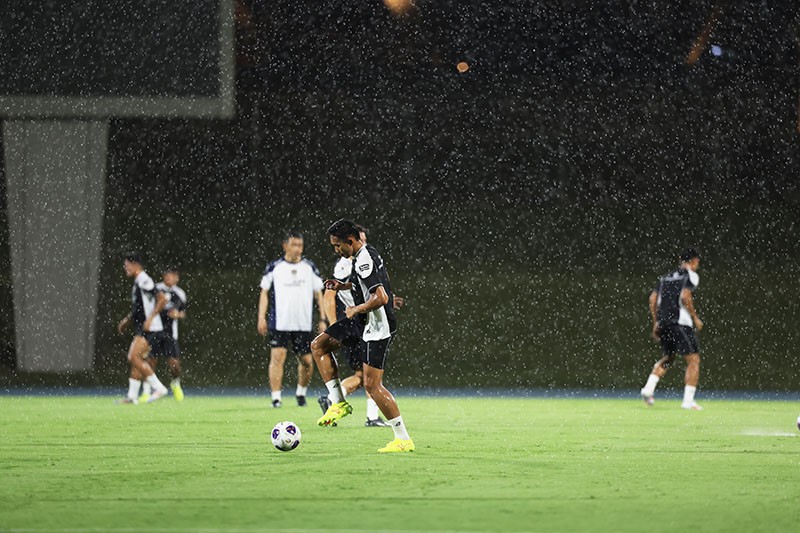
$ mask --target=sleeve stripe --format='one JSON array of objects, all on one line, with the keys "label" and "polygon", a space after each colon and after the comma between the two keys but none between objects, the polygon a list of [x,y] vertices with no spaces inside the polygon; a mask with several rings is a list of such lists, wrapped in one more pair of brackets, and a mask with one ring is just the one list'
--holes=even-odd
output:
[{"label": "sleeve stripe", "polygon": [[368,288],[368,292],[372,293],[372,290],[379,286],[383,286],[383,284],[381,281],[380,283],[376,283],[376,284]]}]

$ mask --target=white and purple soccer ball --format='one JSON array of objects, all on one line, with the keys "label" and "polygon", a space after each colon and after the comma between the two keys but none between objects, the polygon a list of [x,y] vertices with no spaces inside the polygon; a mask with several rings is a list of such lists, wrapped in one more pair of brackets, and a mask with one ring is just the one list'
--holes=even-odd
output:
[{"label": "white and purple soccer ball", "polygon": [[272,431],[271,436],[273,445],[280,451],[290,451],[295,449],[300,445],[301,433],[299,428],[295,423],[288,421],[284,421],[276,424]]},{"label": "white and purple soccer ball", "polygon": [[798,430],[800,430],[800,416],[798,416],[797,423]]}]

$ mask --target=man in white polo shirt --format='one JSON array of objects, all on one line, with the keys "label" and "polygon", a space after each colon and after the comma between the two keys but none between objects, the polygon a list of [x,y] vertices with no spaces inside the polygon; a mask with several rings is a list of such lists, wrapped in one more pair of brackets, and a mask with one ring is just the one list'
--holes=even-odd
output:
[{"label": "man in white polo shirt", "polygon": [[261,289],[258,314],[258,334],[265,336],[269,333],[270,354],[269,375],[273,407],[282,407],[281,391],[287,350],[290,346],[298,360],[298,383],[296,391],[296,399],[299,406],[305,406],[307,391],[313,372],[313,363],[310,346],[312,338],[313,306],[315,298],[320,315],[318,328],[321,333],[328,327],[324,319],[322,290],[323,283],[318,270],[314,263],[302,256],[304,244],[302,233],[290,230],[283,239],[284,256],[268,264],[260,284]]}]

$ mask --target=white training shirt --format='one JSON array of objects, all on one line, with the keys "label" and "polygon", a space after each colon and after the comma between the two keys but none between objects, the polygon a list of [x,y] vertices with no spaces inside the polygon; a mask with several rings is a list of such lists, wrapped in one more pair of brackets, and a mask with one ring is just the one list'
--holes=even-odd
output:
[{"label": "white training shirt", "polygon": [[[683,304],[682,298],[679,296],[678,300],[680,308],[680,314],[678,322],[680,325],[692,327],[693,325],[693,321],[690,314]],[[687,269],[689,281],[688,287],[690,287],[693,291],[699,284],[699,275],[691,269]]]},{"label": "white training shirt", "polygon": [[[137,275],[134,281],[132,292],[132,319],[137,327],[142,327],[150,315],[154,311],[156,304],[156,290],[154,281],[144,270]],[[159,332],[163,330],[163,327],[160,315],[156,314],[151,322],[149,332]]]},{"label": "white training shirt", "polygon": [[[343,283],[348,282],[352,272],[352,259],[341,257],[335,265],[333,275],[335,279]],[[341,290],[337,292],[337,297],[345,307],[350,307],[355,305],[351,290]]]},{"label": "white training shirt", "polygon": [[296,263],[291,263],[282,258],[270,263],[266,268],[260,284],[261,289],[269,291],[269,328],[274,331],[312,331],[313,305],[315,293],[323,290],[323,282],[316,266],[309,260],[304,258]]}]

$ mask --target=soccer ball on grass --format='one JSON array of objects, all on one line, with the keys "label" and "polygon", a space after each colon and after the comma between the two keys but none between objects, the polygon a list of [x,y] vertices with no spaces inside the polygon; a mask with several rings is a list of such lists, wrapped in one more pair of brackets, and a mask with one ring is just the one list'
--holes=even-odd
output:
[{"label": "soccer ball on grass", "polygon": [[301,437],[301,433],[299,428],[294,422],[287,421],[277,423],[272,431],[271,436],[273,445],[280,451],[289,451],[293,450],[299,446]]}]

